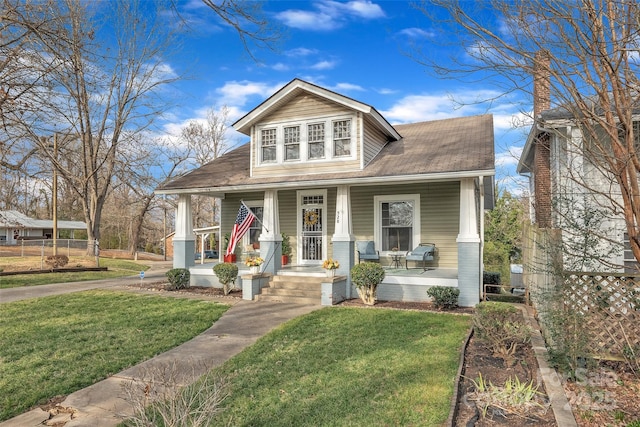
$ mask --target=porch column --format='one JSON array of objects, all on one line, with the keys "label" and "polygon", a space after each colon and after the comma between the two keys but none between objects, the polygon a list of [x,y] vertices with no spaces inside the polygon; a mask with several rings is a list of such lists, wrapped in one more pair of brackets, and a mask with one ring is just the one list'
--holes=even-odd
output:
[{"label": "porch column", "polygon": [[474,178],[461,179],[460,186],[460,216],[459,233],[457,238],[458,254],[458,283],[460,291],[459,301],[459,305],[468,307],[476,305],[480,300],[481,278],[481,267],[480,263],[481,255],[481,241],[478,228],[478,218],[477,214],[478,208],[476,196],[476,187]]},{"label": "porch column", "polygon": [[280,233],[279,222],[278,199],[278,194],[277,190],[267,190],[264,194],[262,231],[259,239],[260,243],[260,253],[265,262],[261,272],[265,273],[275,274],[282,268],[282,237]]},{"label": "porch column", "polygon": [[195,265],[195,242],[196,238],[193,232],[193,225],[191,203],[191,195],[179,195],[175,221],[175,234],[173,240],[174,251],[173,252],[173,268],[188,268]]},{"label": "porch column", "polygon": [[337,187],[335,222],[335,231],[332,237],[333,249],[333,258],[339,262],[340,266],[337,270],[336,274],[347,276],[346,296],[347,300],[351,298],[351,287],[350,270],[353,266],[355,261],[355,246],[354,244],[355,238],[352,234],[352,227],[350,201],[350,187],[346,185],[341,185]]}]

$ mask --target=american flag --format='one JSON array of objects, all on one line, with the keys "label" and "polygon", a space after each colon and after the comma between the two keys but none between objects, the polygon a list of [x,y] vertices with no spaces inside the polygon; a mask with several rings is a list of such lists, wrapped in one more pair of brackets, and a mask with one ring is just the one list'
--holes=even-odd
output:
[{"label": "american flag", "polygon": [[226,255],[229,255],[234,252],[237,243],[247,231],[254,220],[256,218],[254,214],[242,203],[237,216],[229,241],[227,248]]}]

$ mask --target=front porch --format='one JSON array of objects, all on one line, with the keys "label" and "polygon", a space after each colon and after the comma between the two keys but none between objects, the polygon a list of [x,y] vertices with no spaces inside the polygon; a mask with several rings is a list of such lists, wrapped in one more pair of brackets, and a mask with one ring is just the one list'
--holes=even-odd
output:
[{"label": "front porch", "polygon": [[[424,302],[430,299],[425,292],[432,286],[441,286],[458,287],[458,270],[453,268],[437,268],[424,271],[420,267],[412,269],[385,267],[385,278],[378,288],[378,299],[388,301]],[[316,278],[315,283],[306,283],[305,288],[316,288],[317,303],[323,305],[332,305],[345,299],[358,298],[356,287],[346,288],[346,276],[338,276],[334,278],[327,278],[326,271],[319,266],[287,265],[278,270],[279,282],[289,280],[293,282],[300,281],[304,278]],[[254,299],[254,294],[260,294],[261,289],[269,286],[273,281],[271,275],[266,274],[252,275],[245,263],[237,263],[239,271],[236,286],[243,288],[243,299]],[[190,286],[215,287],[222,287],[212,270],[216,262],[201,263],[189,268],[191,275]],[[343,289],[337,292],[330,290],[341,285]],[[245,289],[254,289],[254,292],[248,291],[251,295],[245,295]],[[247,281],[256,283],[251,286],[245,286]]]}]

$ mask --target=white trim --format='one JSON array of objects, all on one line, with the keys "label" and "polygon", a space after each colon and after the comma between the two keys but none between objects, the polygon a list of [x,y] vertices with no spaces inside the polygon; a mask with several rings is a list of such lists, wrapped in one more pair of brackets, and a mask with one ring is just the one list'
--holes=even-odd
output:
[{"label": "white trim", "polygon": [[[319,185],[330,187],[338,185],[348,185],[352,186],[365,185],[382,185],[402,183],[403,184],[412,184],[429,182],[450,181],[458,181],[464,178],[475,178],[481,176],[495,176],[495,170],[479,170],[477,171],[470,171],[452,172],[436,174],[423,174],[376,177],[371,177],[339,179],[299,181],[282,181],[262,184],[256,183],[228,186],[216,188],[211,187],[188,189],[162,190],[160,189],[155,190],[155,194],[179,194],[183,193],[192,194],[209,193],[213,197],[223,197],[225,192],[236,192],[251,190],[278,188],[276,189],[308,187],[316,187]],[[313,175],[313,171],[309,171],[304,175],[308,176]]]},{"label": "white trim", "polygon": [[[353,114],[340,114],[311,118],[290,120],[265,123],[261,125],[256,126],[256,138],[254,146],[257,147],[257,160],[255,166],[260,169],[267,168],[282,167],[283,165],[298,164],[316,164],[326,162],[354,161],[357,157],[356,142],[356,125],[357,117]],[[335,156],[334,149],[333,124],[337,121],[343,121],[348,119],[351,123],[351,153],[347,156]],[[324,124],[324,156],[320,158],[310,158],[309,152],[308,127],[315,124]],[[284,129],[287,127],[299,127],[300,131],[299,150],[299,159],[285,160]],[[272,129],[276,129],[276,160],[272,161],[264,162],[262,158],[262,131]],[[303,173],[307,174],[307,170]]]},{"label": "white trim", "polygon": [[[420,202],[420,194],[399,194],[397,195],[382,195],[374,196],[374,239],[376,247],[380,252],[382,254],[387,255],[392,251],[382,251],[382,229],[381,204],[385,202],[413,201],[413,223],[412,244],[415,248],[421,241],[421,217],[420,213],[421,209]],[[410,250],[414,248],[409,248]]]}]

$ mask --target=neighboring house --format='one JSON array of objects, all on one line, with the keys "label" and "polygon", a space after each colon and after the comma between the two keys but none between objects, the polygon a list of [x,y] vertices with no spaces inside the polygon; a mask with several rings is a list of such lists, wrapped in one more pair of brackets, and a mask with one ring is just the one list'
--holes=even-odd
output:
[{"label": "neighboring house", "polygon": [[[7,211],[0,211],[0,244],[8,244],[13,245],[17,244],[22,240],[29,240],[52,239],[54,225],[52,220],[40,220],[31,218],[16,211],[11,210]],[[79,221],[73,221],[57,220],[58,236],[63,229],[69,231],[72,239],[76,230],[81,230],[86,231],[86,223]]]},{"label": "neighboring house", "polygon": [[277,275],[282,272],[280,252],[281,232],[291,237],[292,255],[288,275],[295,274],[296,268],[304,275],[321,266],[324,259],[333,258],[341,262],[337,274],[347,278],[346,298],[356,295],[349,282],[349,271],[356,261],[355,240],[373,240],[385,266],[390,265],[391,248],[398,247],[403,253],[425,242],[435,243],[437,249],[432,271],[424,272],[419,268],[401,276],[387,275],[379,299],[427,300],[426,291],[430,285],[456,286],[461,290],[460,305],[472,306],[479,302],[481,290],[484,207],[493,207],[494,148],[493,121],[491,114],[392,126],[374,107],[304,81],[294,79],[234,124],[236,130],[250,137],[250,141],[203,166],[158,188],[155,193],[179,195],[174,243],[174,267],[192,267],[195,244],[191,215],[191,195],[206,195],[221,198],[221,236],[230,233],[242,200],[262,222],[255,221],[236,251],[239,256],[248,247],[257,251],[266,261],[263,272]]},{"label": "neighboring house", "polygon": [[[517,167],[517,172],[529,178],[530,218],[531,222],[542,229],[561,230],[562,246],[555,252],[562,253],[562,261],[564,270],[622,272],[637,271],[637,263],[628,247],[628,240],[624,218],[621,213],[616,214],[613,201],[621,203],[620,190],[612,176],[592,161],[589,156],[594,156],[590,137],[582,133],[581,128],[568,108],[558,107],[551,109],[548,76],[538,71],[546,67],[539,67],[534,82],[534,120]],[[635,135],[640,135],[640,127],[635,129],[638,122],[634,123]],[[607,142],[605,133],[601,132],[601,141]],[[592,105],[594,112],[599,109],[596,101]]]}]

